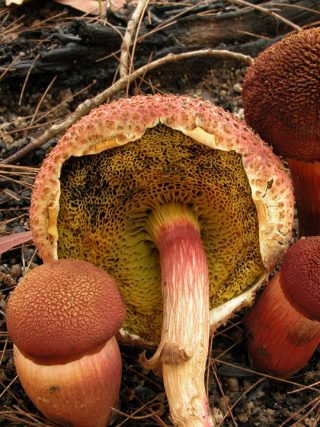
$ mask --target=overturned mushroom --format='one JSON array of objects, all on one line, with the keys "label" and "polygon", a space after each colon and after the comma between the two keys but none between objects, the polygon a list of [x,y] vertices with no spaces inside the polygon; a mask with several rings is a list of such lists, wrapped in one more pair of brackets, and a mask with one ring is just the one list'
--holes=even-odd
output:
[{"label": "overturned mushroom", "polygon": [[277,262],[285,250],[290,239],[293,214],[293,199],[290,182],[280,162],[268,147],[239,121],[223,110],[203,101],[186,97],[155,95],[120,100],[98,108],[71,128],[43,163],[37,178],[32,198],[31,220],[34,239],[44,261],[67,256],[88,260],[111,274],[119,284],[127,312],[121,339],[137,343],[152,342],[159,345],[156,354],[144,364],[162,373],[174,425],[207,426],[212,425],[204,384],[204,376],[210,328],[212,332],[230,317],[234,310],[252,301],[254,292]]},{"label": "overturned mushroom", "polygon": [[300,236],[305,235],[320,235],[320,79],[320,28],[308,29],[289,36],[271,46],[259,55],[245,77],[242,94],[246,121],[263,139],[274,147],[276,152],[287,158],[292,177],[297,204]]},{"label": "overturned mushroom", "polygon": [[80,427],[105,427],[118,400],[121,377],[121,356],[115,336],[124,320],[125,310],[118,290],[113,279],[107,274],[91,264],[80,260],[60,259],[38,266],[23,278],[11,295],[7,308],[6,317],[8,332],[14,343],[14,362],[21,382],[26,392],[37,408],[49,419],[58,425]]}]

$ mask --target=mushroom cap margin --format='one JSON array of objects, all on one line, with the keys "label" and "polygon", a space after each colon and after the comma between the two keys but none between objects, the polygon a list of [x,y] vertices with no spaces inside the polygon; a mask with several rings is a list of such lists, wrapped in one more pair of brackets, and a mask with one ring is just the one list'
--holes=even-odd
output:
[{"label": "mushroom cap margin", "polygon": [[[30,216],[33,238],[43,260],[47,261],[58,258],[57,251],[58,232],[56,226],[59,209],[60,184],[59,179],[63,162],[71,157],[93,154],[139,139],[147,129],[162,124],[179,131],[212,148],[228,151],[233,150],[242,156],[243,166],[247,175],[258,216],[261,257],[267,272],[272,270],[285,252],[291,239],[294,201],[291,182],[281,162],[268,146],[241,121],[222,109],[206,101],[185,96],[165,95],[150,95],[118,100],[101,106],[79,121],[69,129],[43,163],[36,180],[31,203]],[[236,307],[232,304],[227,304],[218,317],[221,324]],[[250,293],[239,300],[238,307],[250,303],[253,298]],[[258,283],[263,283],[264,277]],[[218,320],[213,316],[214,321]]]}]

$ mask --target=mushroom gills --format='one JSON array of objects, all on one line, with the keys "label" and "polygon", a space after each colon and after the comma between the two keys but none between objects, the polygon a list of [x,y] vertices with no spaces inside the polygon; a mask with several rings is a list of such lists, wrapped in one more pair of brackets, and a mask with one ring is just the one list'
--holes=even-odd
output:
[{"label": "mushroom gills", "polygon": [[140,139],[98,154],[70,158],[63,163],[60,180],[61,186],[58,221],[58,256],[87,260],[111,274],[118,283],[127,309],[127,314],[124,329],[147,340],[159,343],[162,323],[161,289],[159,252],[150,228],[150,219],[164,205],[182,206],[188,211],[199,228],[203,246],[208,259],[210,309],[223,303],[238,295],[255,283],[265,271],[260,254],[258,220],[256,207],[252,199],[251,189],[239,154],[234,151],[223,151],[203,145],[181,132],[164,125],[158,125],[147,130]]}]

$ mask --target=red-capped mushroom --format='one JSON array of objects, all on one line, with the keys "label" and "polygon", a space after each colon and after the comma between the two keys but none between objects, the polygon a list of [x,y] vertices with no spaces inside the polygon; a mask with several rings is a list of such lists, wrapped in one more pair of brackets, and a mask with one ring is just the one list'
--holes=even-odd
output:
[{"label": "red-capped mushroom", "polygon": [[52,151],[41,167],[32,197],[31,220],[34,240],[45,262],[69,254],[73,257],[89,260],[112,275],[117,281],[127,309],[122,338],[138,344],[147,341],[159,346],[151,360],[143,360],[145,366],[162,372],[173,423],[178,426],[207,426],[212,425],[204,379],[209,339],[209,325],[212,332],[238,308],[251,302],[256,290],[283,254],[290,240],[293,214],[293,198],[290,182],[280,162],[270,149],[241,122],[226,112],[202,100],[170,95],[154,95],[123,99],[100,107],[74,125]]},{"label": "red-capped mushroom", "polygon": [[14,360],[17,372],[23,387],[35,406],[49,419],[59,425],[71,425],[75,427],[105,427],[118,398],[121,378],[121,356],[115,335],[120,328],[125,316],[125,312],[119,292],[112,278],[104,272],[84,261],[62,259],[49,262],[34,269],[27,274],[18,285],[10,297],[7,308],[6,317],[8,332],[14,343]]},{"label": "red-capped mushroom", "polygon": [[242,94],[246,121],[263,139],[274,147],[276,152],[287,158],[293,181],[298,213],[300,235],[320,235],[320,79],[320,28],[312,28],[286,37],[261,53],[249,69],[244,80]]},{"label": "red-capped mushroom", "polygon": [[289,377],[306,365],[320,342],[320,237],[307,237],[299,240],[288,249],[280,272],[275,275],[249,312],[245,320],[244,325],[248,332],[248,350],[254,366],[259,370],[277,375],[281,377]]}]

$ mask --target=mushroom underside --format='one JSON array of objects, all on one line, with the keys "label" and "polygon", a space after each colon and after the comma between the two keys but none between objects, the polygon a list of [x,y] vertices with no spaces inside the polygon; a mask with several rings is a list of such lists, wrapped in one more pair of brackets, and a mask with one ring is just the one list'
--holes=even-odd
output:
[{"label": "mushroom underside", "polygon": [[158,125],[147,130],[140,139],[98,154],[71,158],[63,162],[60,179],[61,189],[58,220],[58,256],[87,260],[111,274],[118,283],[127,309],[127,314],[124,329],[130,333],[158,343],[161,331],[162,315],[159,253],[149,228],[150,217],[163,205],[182,205],[188,209],[199,224],[201,239],[208,259],[210,308],[218,306],[238,295],[255,284],[266,272],[260,254],[258,217],[247,176],[242,163],[241,155],[233,151],[223,151],[206,146],[179,131],[163,125]]}]

